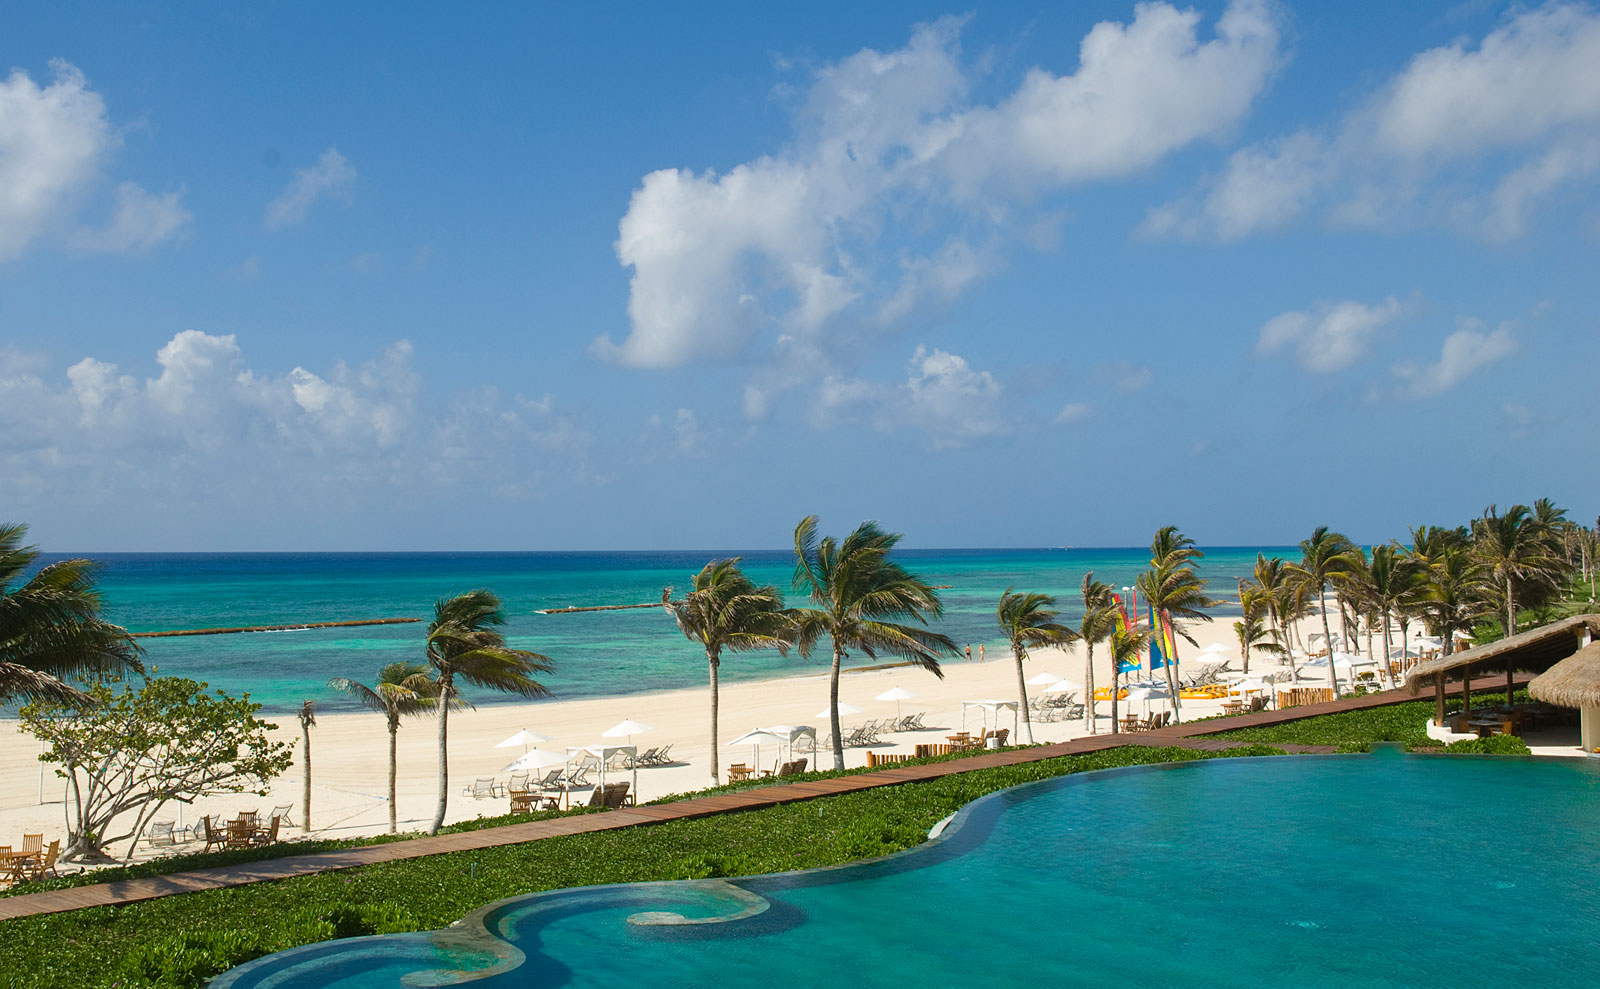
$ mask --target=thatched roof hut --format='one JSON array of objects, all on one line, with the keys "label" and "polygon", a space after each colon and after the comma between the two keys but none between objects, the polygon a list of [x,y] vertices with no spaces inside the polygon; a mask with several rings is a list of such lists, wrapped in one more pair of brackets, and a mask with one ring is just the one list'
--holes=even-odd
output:
[{"label": "thatched roof hut", "polygon": [[1587,641],[1600,638],[1600,614],[1585,614],[1571,617],[1480,646],[1421,662],[1407,671],[1406,680],[1413,693],[1436,676],[1461,671],[1480,664],[1527,670],[1545,670],[1577,652]]},{"label": "thatched roof hut", "polygon": [[1531,681],[1528,686],[1529,694],[1534,699],[1569,708],[1600,707],[1600,642],[1594,642],[1556,664],[1547,671]]}]

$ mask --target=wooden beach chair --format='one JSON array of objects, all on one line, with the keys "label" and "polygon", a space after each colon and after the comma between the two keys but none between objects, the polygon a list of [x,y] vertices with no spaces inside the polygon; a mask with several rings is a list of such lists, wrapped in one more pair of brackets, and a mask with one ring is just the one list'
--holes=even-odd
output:
[{"label": "wooden beach chair", "polygon": [[214,848],[225,848],[227,841],[227,833],[222,829],[218,828],[213,824],[211,815],[202,816],[196,836],[203,836],[205,843],[204,852],[208,852]]},{"label": "wooden beach chair", "polygon": [[273,815],[268,826],[265,830],[257,830],[251,837],[251,844],[259,846],[265,846],[277,843],[279,831],[283,818]]},{"label": "wooden beach chair", "polygon": [[41,882],[51,875],[57,875],[56,864],[60,846],[60,839],[51,841],[41,857],[36,855],[29,862],[27,879],[36,882]]},{"label": "wooden beach chair", "polygon": [[658,751],[652,763],[650,764],[661,766],[672,764],[673,761],[670,755],[673,744],[669,743]]},{"label": "wooden beach chair", "polygon": [[618,810],[628,802],[628,794],[631,784],[627,782],[605,784],[602,796],[602,805],[609,809]]}]

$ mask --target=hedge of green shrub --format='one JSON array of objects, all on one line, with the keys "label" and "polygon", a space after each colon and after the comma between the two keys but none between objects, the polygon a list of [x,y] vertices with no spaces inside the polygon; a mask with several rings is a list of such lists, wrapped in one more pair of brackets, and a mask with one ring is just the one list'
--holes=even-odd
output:
[{"label": "hedge of green shrub", "polygon": [[1255,745],[1216,754],[1175,748],[1130,747],[958,774],[949,777],[755,810],[372,865],[343,871],[1,922],[0,939],[7,947],[3,968],[7,987],[191,986],[248,958],[334,935],[441,928],[485,903],[513,895],[547,889],[608,883],[740,875],[831,865],[890,853],[921,843],[931,825],[983,794],[1021,783],[1094,769],[1219,757],[1281,754],[1281,750]]},{"label": "hedge of green shrub", "polygon": [[[1279,724],[1236,729],[1215,734],[1211,737],[1266,744],[1334,745],[1341,751],[1367,751],[1373,742],[1404,742],[1408,748],[1435,747],[1440,743],[1426,735],[1427,725],[1436,712],[1435,701],[1431,698],[1379,707],[1317,716]],[[1474,707],[1503,704],[1506,695],[1502,692],[1473,692]],[[1518,690],[1514,696],[1518,703],[1527,702],[1526,690]],[[1450,702],[1452,709],[1459,707],[1459,699]]]},{"label": "hedge of green shrub", "polygon": [[1465,739],[1445,745],[1443,752],[1453,754],[1531,755],[1531,750],[1519,736],[1502,734],[1487,737]]}]

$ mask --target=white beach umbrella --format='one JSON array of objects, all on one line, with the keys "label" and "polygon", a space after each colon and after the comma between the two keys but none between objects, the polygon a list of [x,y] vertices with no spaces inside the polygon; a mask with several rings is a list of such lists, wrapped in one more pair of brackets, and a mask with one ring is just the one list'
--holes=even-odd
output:
[{"label": "white beach umbrella", "polygon": [[502,748],[523,747],[526,751],[530,745],[552,740],[548,737],[524,729],[496,744],[494,748]]},{"label": "white beach umbrella", "polygon": [[1069,678],[1064,677],[1060,677],[1049,683],[1044,689],[1043,693],[1059,693],[1073,691],[1083,689],[1083,684]]},{"label": "white beach umbrella", "polygon": [[730,747],[747,744],[754,746],[754,753],[751,766],[760,767],[759,748],[761,744],[779,745],[785,742],[785,738],[764,729],[756,729],[745,733],[726,744]]},{"label": "white beach umbrella", "polygon": [[1025,681],[1027,685],[1034,686],[1050,685],[1055,683],[1063,678],[1056,674],[1049,672],[1042,672]]},{"label": "white beach umbrella", "polygon": [[[842,716],[862,713],[862,709],[846,702],[841,701],[838,705],[838,713]],[[831,713],[827,707],[815,714],[815,717],[822,718],[829,718]]]},{"label": "white beach umbrella", "polygon": [[553,766],[566,764],[568,757],[564,754],[535,748],[528,751],[521,757],[504,767],[501,772],[516,772],[547,769]]},{"label": "white beach umbrella", "polygon": [[635,734],[642,734],[655,730],[655,727],[628,718],[602,733],[602,737],[608,738],[627,737],[631,746],[631,736]]},{"label": "white beach umbrella", "polygon": [[875,699],[881,701],[895,701],[897,711],[897,719],[901,714],[901,704],[904,700],[913,699],[919,695],[900,686],[896,686],[876,696]]},{"label": "white beach umbrella", "polygon": [[1227,651],[1227,647],[1219,643],[1213,643],[1201,650],[1202,654],[1218,653]]},{"label": "white beach umbrella", "polygon": [[1135,700],[1143,702],[1146,715],[1149,715],[1149,701],[1154,700],[1170,700],[1172,695],[1163,684],[1140,683],[1130,687],[1127,699],[1130,703]]}]

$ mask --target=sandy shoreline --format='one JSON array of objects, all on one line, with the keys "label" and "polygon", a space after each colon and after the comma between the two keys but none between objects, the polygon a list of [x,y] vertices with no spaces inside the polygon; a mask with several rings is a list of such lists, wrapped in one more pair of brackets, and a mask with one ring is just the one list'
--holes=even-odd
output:
[{"label": "sandy shoreline", "polygon": [[[602,732],[628,717],[656,728],[632,740],[641,749],[672,744],[673,765],[638,770],[638,792],[643,800],[703,788],[713,782],[709,772],[709,687],[702,686],[645,693],[518,704],[494,704],[450,715],[450,791],[447,822],[506,813],[507,799],[475,799],[461,792],[475,778],[497,776],[522,750],[494,746],[523,728],[550,737],[546,750],[602,743]],[[840,718],[845,730],[866,720],[894,716],[897,704],[873,699],[896,685],[919,695],[901,705],[905,713],[924,711],[927,731],[886,734],[872,752],[911,752],[917,743],[942,741],[962,725],[964,700],[1017,698],[1016,669],[1008,651],[988,649],[988,662],[953,660],[945,664],[943,680],[916,667],[871,668],[843,673],[839,697],[863,712]],[[353,712],[321,714],[312,732],[312,837],[349,837],[386,832],[387,732],[381,715]],[[753,759],[751,747],[726,744],[750,729],[778,724],[814,725],[822,745],[823,768],[832,768],[827,745],[827,673],[809,673],[723,684],[720,693],[720,765]],[[41,804],[38,747],[13,720],[0,722],[0,792],[0,843],[23,832],[44,832],[47,840],[64,835],[62,781],[47,770]],[[404,722],[399,734],[398,811],[401,831],[425,827],[432,817],[437,789],[436,724],[431,717]],[[263,797],[241,794],[212,797],[185,808],[170,803],[160,816],[192,823],[208,813],[230,818],[240,811],[293,803],[291,838],[300,837],[303,770],[299,754],[299,728],[293,716],[276,717],[276,738],[296,744],[296,761]],[[1182,649],[1184,674],[1197,669],[1200,649],[1220,643],[1216,658],[1241,668],[1230,622],[1219,621],[1192,629],[1200,646]],[[1038,650],[1024,665],[1027,678],[1045,672],[1083,681],[1082,648]],[[1089,733],[1082,718],[1033,725],[1034,741],[1052,743]],[[1219,701],[1183,701],[1185,718],[1218,714]],[[1095,683],[1104,686],[1111,678],[1104,647],[1095,650]],[[846,766],[864,766],[868,748],[846,748]],[[1109,730],[1109,703],[1099,704],[1099,731]],[[1251,671],[1271,672],[1279,667],[1257,655]],[[764,747],[760,763],[771,769],[779,753]],[[975,712],[965,718],[968,728],[982,723]],[[116,855],[127,854],[126,841],[113,846]],[[134,858],[149,856],[142,841]],[[999,727],[1011,727],[1008,713]]]}]

